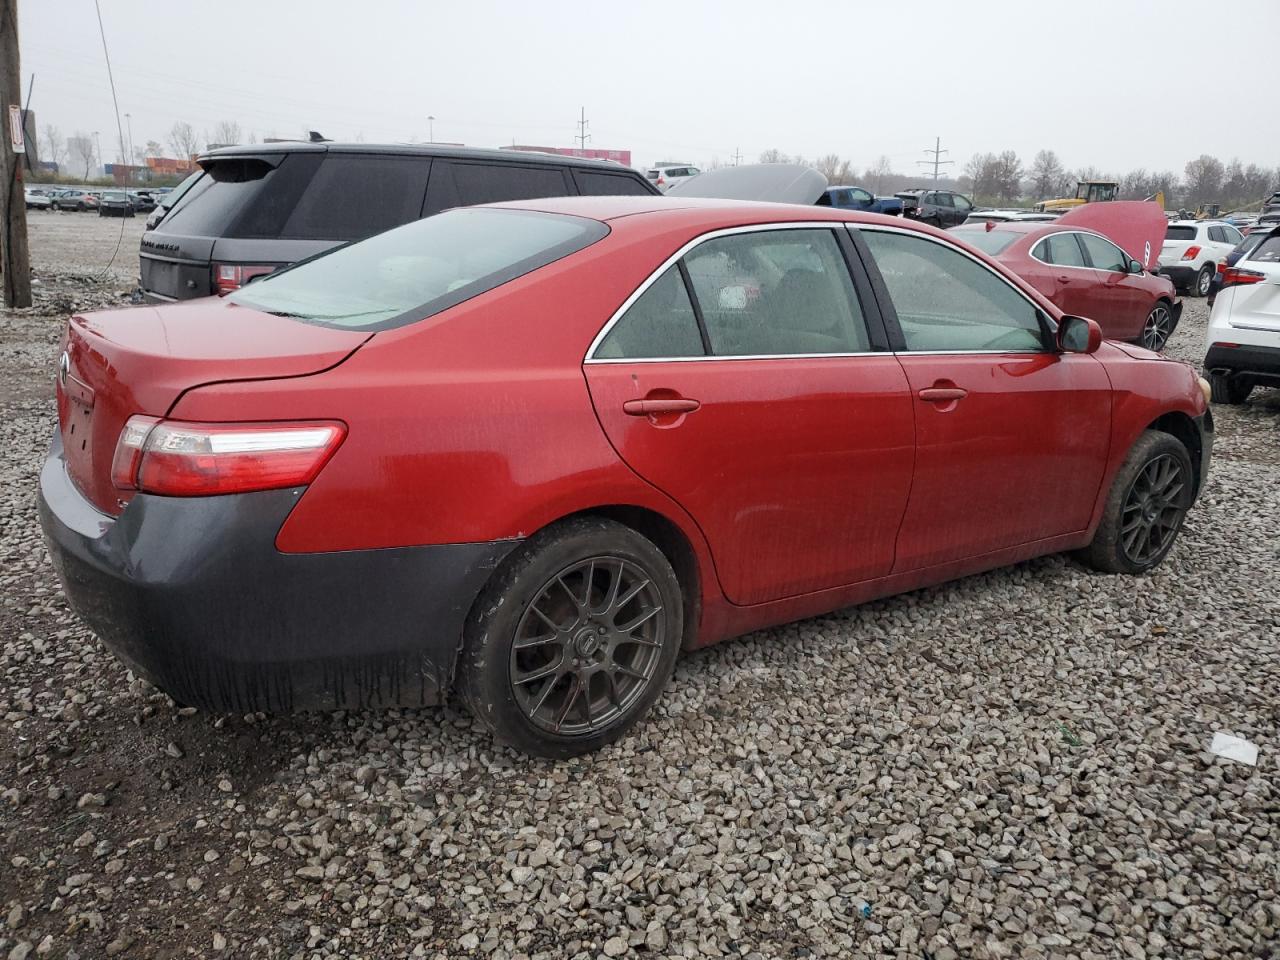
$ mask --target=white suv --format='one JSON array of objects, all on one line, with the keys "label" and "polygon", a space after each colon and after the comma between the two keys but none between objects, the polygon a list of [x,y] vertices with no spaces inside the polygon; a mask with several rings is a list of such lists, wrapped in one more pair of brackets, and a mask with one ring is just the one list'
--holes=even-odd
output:
[{"label": "white suv", "polygon": [[1178,220],[1169,224],[1159,259],[1160,263],[1159,273],[1169,278],[1181,292],[1203,297],[1207,295],[1218,263],[1244,238],[1235,227],[1220,221]]},{"label": "white suv", "polygon": [[1215,403],[1243,404],[1255,385],[1280,386],[1280,228],[1274,228],[1261,243],[1232,266],[1224,268],[1222,276],[1223,287],[1217,296],[1209,319],[1205,365]]},{"label": "white suv", "polygon": [[660,191],[664,193],[674,184],[695,176],[701,172],[699,168],[686,164],[678,165],[658,165],[647,170],[646,177]]}]

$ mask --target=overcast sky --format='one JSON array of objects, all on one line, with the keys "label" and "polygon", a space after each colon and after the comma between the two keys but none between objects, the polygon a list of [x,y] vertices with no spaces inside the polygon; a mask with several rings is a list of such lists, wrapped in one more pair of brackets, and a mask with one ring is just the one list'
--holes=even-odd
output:
[{"label": "overcast sky", "polygon": [[[484,146],[518,143],[572,147],[580,107],[586,107],[592,146],[631,149],[636,166],[664,159],[728,162],[738,148],[749,161],[770,147],[807,157],[836,152],[861,169],[887,154],[898,172],[909,172],[938,135],[958,170],[973,152],[1014,149],[1027,165],[1038,148],[1053,148],[1068,167],[1092,164],[1115,173],[1138,167],[1175,170],[1202,153],[1275,167],[1280,161],[1280,136],[1263,111],[1233,109],[1231,102],[1263,104],[1231,86],[1231,75],[1251,70],[1248,46],[1280,35],[1280,1],[1260,0],[1225,17],[1199,0],[1077,0],[1061,3],[990,0],[913,0],[909,3],[740,0],[729,2],[390,2],[386,0],[219,0],[215,3],[100,0],[122,117],[130,113],[134,146],[165,141],[173,122],[184,119],[201,132],[229,119],[258,136],[295,137],[312,128],[335,140],[426,141],[434,114],[434,139]],[[19,0],[23,82],[35,73],[33,111],[64,134],[98,131],[108,161],[116,152],[115,121],[93,0]],[[1213,37],[1222,32],[1240,44],[1212,54]]]}]

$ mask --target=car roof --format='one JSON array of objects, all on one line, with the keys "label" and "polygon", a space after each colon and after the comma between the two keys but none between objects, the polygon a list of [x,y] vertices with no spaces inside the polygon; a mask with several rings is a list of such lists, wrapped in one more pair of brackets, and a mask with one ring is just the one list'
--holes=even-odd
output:
[{"label": "car roof", "polygon": [[293,153],[330,153],[404,156],[443,157],[517,163],[536,163],[595,169],[631,171],[630,167],[605,159],[583,158],[540,152],[464,147],[435,144],[381,144],[289,141],[259,144],[247,144],[219,148],[201,153],[196,160],[202,165],[209,160],[238,157]]},{"label": "car roof", "polygon": [[717,199],[664,195],[660,196],[608,196],[598,197],[578,196],[512,201],[488,205],[495,207],[572,215],[605,222],[654,214],[676,214],[683,225],[715,229],[739,224],[823,221],[904,225],[900,218],[824,206]]}]

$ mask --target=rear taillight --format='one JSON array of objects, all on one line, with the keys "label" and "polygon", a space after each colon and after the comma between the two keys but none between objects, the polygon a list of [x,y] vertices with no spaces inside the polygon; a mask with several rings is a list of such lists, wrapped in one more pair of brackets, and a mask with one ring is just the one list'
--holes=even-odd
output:
[{"label": "rear taillight", "polygon": [[277,269],[272,265],[253,265],[213,263],[212,268],[214,290],[219,295],[224,295],[238,289],[246,283],[250,278],[270,273]]},{"label": "rear taillight", "polygon": [[335,421],[316,421],[224,424],[168,421],[136,415],[127,422],[121,434],[113,460],[112,479],[117,487],[170,496],[206,496],[283,488],[311,483],[345,437],[346,426]]},{"label": "rear taillight", "polygon": [[1193,245],[1184,252],[1180,259],[1183,260],[1193,260],[1198,257],[1201,251],[1201,247]]},{"label": "rear taillight", "polygon": [[1265,274],[1257,271],[1234,267],[1228,267],[1223,272],[1223,286],[1243,285],[1263,282],[1266,278]]}]

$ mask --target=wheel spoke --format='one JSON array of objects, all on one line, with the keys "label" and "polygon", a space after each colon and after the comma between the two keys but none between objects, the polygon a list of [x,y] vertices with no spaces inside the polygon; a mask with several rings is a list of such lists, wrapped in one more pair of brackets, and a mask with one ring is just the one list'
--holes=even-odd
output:
[{"label": "wheel spoke", "polygon": [[564,658],[559,658],[555,662],[534,670],[523,676],[516,678],[513,682],[517,685],[522,685],[530,683],[542,678],[559,672]]},{"label": "wheel spoke", "polygon": [[557,633],[561,632],[563,628],[540,610],[536,601],[529,608],[532,613],[541,620],[547,626]]},{"label": "wheel spoke", "polygon": [[556,581],[576,607],[581,612],[582,604],[576,593],[570,588],[568,584],[564,582],[563,576],[557,576]]},{"label": "wheel spoke", "polygon": [[554,688],[558,686],[562,677],[558,675],[548,681],[529,711],[531,716],[536,716],[545,704]]},{"label": "wheel spoke", "polygon": [[561,638],[558,633],[547,636],[535,637],[518,640],[513,644],[513,649],[518,650],[524,650],[544,645],[548,643],[561,641]]},{"label": "wheel spoke", "polygon": [[615,664],[615,672],[641,681],[649,679],[645,675],[623,664]]},{"label": "wheel spoke", "polygon": [[594,559],[590,561],[584,581],[583,595],[580,603],[581,609],[590,612],[590,596],[594,578],[596,563]]},{"label": "wheel spoke", "polygon": [[1140,523],[1124,536],[1124,544],[1125,552],[1136,560],[1137,558],[1134,554],[1134,550],[1139,540],[1147,529],[1145,523]]},{"label": "wheel spoke", "polygon": [[571,684],[570,689],[560,709],[554,722],[555,731],[559,731],[568,715],[582,687],[581,678],[576,674],[570,675]]},{"label": "wheel spoke", "polygon": [[622,625],[617,628],[621,633],[629,634],[661,612],[661,606],[654,606],[647,611],[638,615],[625,625]]},{"label": "wheel spoke", "polygon": [[615,616],[643,590],[651,583],[648,579],[644,579],[632,587],[620,598],[616,599],[614,603],[607,612]]},{"label": "wheel spoke", "polygon": [[618,640],[618,645],[627,644],[633,644],[648,647],[661,647],[662,645],[660,641],[648,639],[648,638],[633,636],[626,636]]},{"label": "wheel spoke", "polygon": [[589,676],[582,683],[582,694],[581,698],[583,718],[589,728],[593,728],[595,724],[591,710],[591,677]]}]

